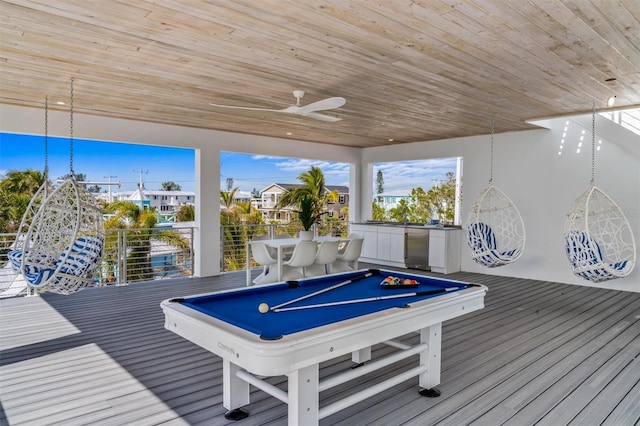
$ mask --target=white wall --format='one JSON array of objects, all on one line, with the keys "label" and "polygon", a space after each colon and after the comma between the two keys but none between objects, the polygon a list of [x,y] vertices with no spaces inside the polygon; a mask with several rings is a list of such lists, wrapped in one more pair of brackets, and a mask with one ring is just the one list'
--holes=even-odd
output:
[{"label": "white wall", "polygon": [[[464,246],[462,269],[467,271],[584,285],[595,285],[572,275],[564,250],[563,229],[566,215],[575,199],[590,187],[591,173],[591,116],[546,121],[547,129],[499,134],[494,136],[494,161],[493,184],[507,194],[517,206],[525,222],[527,238],[525,252],[517,262],[499,268],[487,269],[473,262]],[[631,224],[637,246],[640,239],[640,136],[611,125],[603,118],[597,118],[596,135],[603,140],[602,149],[596,155],[596,185],[618,203]],[[488,185],[490,165],[490,135],[406,144],[400,149],[395,146],[362,149],[363,165],[382,161],[453,157],[460,156],[464,157],[462,219],[466,220],[468,208],[474,198]],[[598,284],[602,287],[640,292],[640,265],[636,258],[636,268],[628,277]],[[557,154],[567,119],[569,123],[562,156]],[[583,128],[585,132],[583,149],[579,155],[575,151]],[[609,138],[602,137],[604,131],[614,136]],[[370,198],[362,203],[371,203]]]}]

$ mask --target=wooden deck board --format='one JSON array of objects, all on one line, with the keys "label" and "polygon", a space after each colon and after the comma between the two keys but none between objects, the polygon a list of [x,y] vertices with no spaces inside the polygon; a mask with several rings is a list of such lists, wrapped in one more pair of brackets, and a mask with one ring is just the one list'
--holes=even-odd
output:
[{"label": "wooden deck board", "polygon": [[[442,377],[440,398],[425,398],[418,395],[417,379],[409,380],[320,421],[322,425],[476,425],[581,424],[635,425],[640,421],[640,294],[488,275],[459,273],[447,277],[484,284],[489,287],[484,309],[444,323],[443,332]],[[0,299],[0,425],[134,425],[286,425],[287,409],[283,403],[253,388],[249,419],[238,422],[226,421],[222,404],[222,360],[165,329],[160,302],[168,298],[244,286],[244,273],[230,273],[219,277],[152,282],[122,287],[88,289],[71,296],[45,295],[39,298]],[[350,383],[322,392],[321,405],[334,401],[375,381],[392,376],[418,359],[414,356]],[[351,359],[346,356],[322,364],[320,374],[324,378],[350,367]],[[374,358],[395,350],[385,345],[373,347]],[[268,378],[270,382],[286,390],[286,377]],[[399,338],[407,343],[417,343],[416,333]]]}]

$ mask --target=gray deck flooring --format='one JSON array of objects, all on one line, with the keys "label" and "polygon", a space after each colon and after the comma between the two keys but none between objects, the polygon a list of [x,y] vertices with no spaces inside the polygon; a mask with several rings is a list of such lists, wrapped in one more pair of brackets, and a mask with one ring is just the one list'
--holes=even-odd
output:
[{"label": "gray deck flooring", "polygon": [[[408,381],[322,420],[320,425],[536,425],[640,425],[640,294],[489,275],[458,273],[446,277],[488,285],[485,309],[444,323],[443,333],[441,397],[425,398],[418,395],[417,378]],[[226,421],[222,404],[222,360],[163,328],[164,316],[158,304],[167,298],[243,286],[245,273],[232,273],[213,278],[158,281],[121,287],[88,289],[70,296],[48,294],[41,297],[0,299],[0,425],[226,425],[286,425],[286,405],[258,390],[253,390],[249,418],[238,422]],[[321,394],[321,406],[377,381],[392,376],[418,359],[413,357],[351,383],[344,384]],[[351,367],[350,357],[342,357],[321,365],[321,378]],[[382,345],[374,347],[374,358],[393,350]],[[285,377],[273,377],[268,381],[286,389]],[[418,342],[415,333],[402,337],[409,343]]]}]

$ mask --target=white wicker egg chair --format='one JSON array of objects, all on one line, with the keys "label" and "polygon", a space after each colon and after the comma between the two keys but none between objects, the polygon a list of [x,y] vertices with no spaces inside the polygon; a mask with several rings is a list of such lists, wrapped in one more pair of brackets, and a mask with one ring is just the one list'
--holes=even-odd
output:
[{"label": "white wicker egg chair", "polygon": [[567,216],[564,229],[565,247],[565,252],[573,273],[580,278],[596,283],[625,277],[629,275],[635,267],[636,259],[636,246],[634,237],[629,223],[619,206],[606,194],[595,185],[595,123],[596,109],[594,103],[592,119],[592,172],[591,187],[575,200]]},{"label": "white wicker egg chair", "polygon": [[626,277],[634,268],[636,260],[636,248],[633,234],[628,221],[616,203],[596,186],[592,186],[575,201],[567,217],[565,224],[565,251],[573,272],[576,276],[592,282],[599,282]]},{"label": "white wicker egg chair", "polygon": [[524,251],[526,236],[524,223],[517,207],[507,195],[492,184],[493,179],[494,119],[492,119],[490,177],[488,187],[482,191],[470,206],[466,223],[468,245],[472,258],[475,262],[488,268],[498,267],[512,263],[519,259]]},{"label": "white wicker egg chair", "polygon": [[471,255],[474,261],[488,268],[498,267],[514,262],[519,259],[524,251],[526,237],[524,224],[521,216],[517,208],[510,198],[493,185],[489,185],[474,201],[470,207],[467,222],[467,229],[468,245],[471,251]]},{"label": "white wicker egg chair", "polygon": [[70,177],[63,182],[39,203],[39,208],[26,211],[25,215],[33,215],[26,234],[19,237],[19,250],[15,250],[14,259],[19,257],[20,271],[29,286],[29,295],[33,290],[54,292],[67,295],[92,285],[100,264],[105,238],[102,213],[93,196],[84,186],[73,178],[73,79],[71,79]]}]

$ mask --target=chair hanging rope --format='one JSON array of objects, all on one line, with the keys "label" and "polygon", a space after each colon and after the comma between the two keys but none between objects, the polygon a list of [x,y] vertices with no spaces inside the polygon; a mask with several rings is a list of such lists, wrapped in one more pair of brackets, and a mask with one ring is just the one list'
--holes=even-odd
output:
[{"label": "chair hanging rope", "polygon": [[21,271],[30,287],[62,294],[70,294],[93,284],[95,275],[100,265],[105,238],[102,213],[93,196],[83,185],[75,180],[73,166],[73,77],[71,83],[70,128],[70,175],[44,201],[35,215],[24,240]]},{"label": "chair hanging rope", "polygon": [[636,259],[636,248],[634,236],[629,223],[619,206],[606,194],[595,185],[595,125],[596,109],[593,103],[592,124],[592,132],[591,187],[575,200],[567,216],[564,232],[565,242],[565,252],[573,273],[580,278],[596,283],[628,276],[635,267]]},{"label": "chair hanging rope", "polygon": [[516,261],[524,251],[526,237],[524,224],[521,216],[516,206],[506,194],[493,185],[494,133],[495,116],[492,120],[490,162],[490,175],[489,184],[471,204],[467,219],[467,241],[471,254],[472,259],[479,264],[489,268],[502,266]]}]

